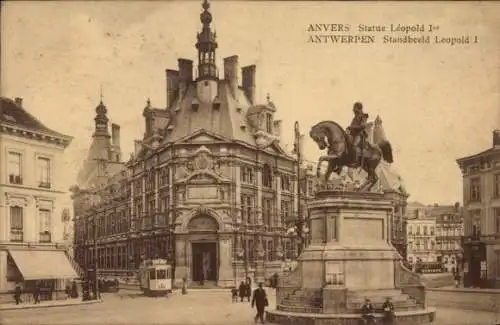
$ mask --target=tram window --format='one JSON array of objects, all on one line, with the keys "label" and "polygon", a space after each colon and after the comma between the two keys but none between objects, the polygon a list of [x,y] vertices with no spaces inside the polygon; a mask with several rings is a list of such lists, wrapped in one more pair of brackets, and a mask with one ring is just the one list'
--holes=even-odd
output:
[{"label": "tram window", "polygon": [[157,270],[157,279],[166,279],[166,270],[160,269],[161,270]]},{"label": "tram window", "polygon": [[154,269],[150,269],[149,272],[149,276],[150,280],[155,280],[156,278],[156,270]]}]

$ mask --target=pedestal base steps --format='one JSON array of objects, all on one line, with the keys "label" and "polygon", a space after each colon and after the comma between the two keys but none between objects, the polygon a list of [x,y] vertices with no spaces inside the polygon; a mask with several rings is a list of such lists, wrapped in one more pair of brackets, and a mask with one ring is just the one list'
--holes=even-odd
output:
[{"label": "pedestal base steps", "polygon": [[[274,310],[266,312],[266,321],[270,323],[284,325],[359,325],[361,321],[361,314],[351,314],[347,313],[343,314],[325,314],[297,313]],[[429,324],[434,321],[436,310],[433,308],[426,308],[426,309],[406,311],[399,311],[395,312],[395,324],[402,325],[416,325]],[[378,313],[374,315],[377,319],[377,321],[380,325],[380,319],[384,316]]]}]

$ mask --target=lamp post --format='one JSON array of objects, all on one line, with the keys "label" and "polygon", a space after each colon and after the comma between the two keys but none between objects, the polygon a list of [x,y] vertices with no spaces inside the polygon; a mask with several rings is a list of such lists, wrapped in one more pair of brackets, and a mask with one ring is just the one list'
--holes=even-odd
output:
[{"label": "lamp post", "polygon": [[303,249],[304,243],[304,239],[302,235],[303,225],[303,220],[301,202],[301,191],[300,187],[301,177],[301,163],[302,159],[301,154],[301,136],[299,128],[299,123],[300,122],[296,121],[294,127],[294,134],[295,138],[294,145],[294,152],[297,156],[297,197],[298,201],[297,214],[296,226],[297,230],[297,236],[299,241],[298,246],[298,255],[300,255]]},{"label": "lamp post", "polygon": [[93,236],[93,247],[94,252],[93,256],[94,262],[93,260],[94,268],[94,287],[95,297],[93,297],[97,300],[100,294],[99,292],[98,279],[98,261],[97,240],[97,228],[95,220],[95,218],[94,217],[91,221]]}]

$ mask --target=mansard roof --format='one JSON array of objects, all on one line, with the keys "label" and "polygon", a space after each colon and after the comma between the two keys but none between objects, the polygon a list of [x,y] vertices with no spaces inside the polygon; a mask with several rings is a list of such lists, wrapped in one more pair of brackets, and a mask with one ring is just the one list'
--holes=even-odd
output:
[{"label": "mansard roof", "polygon": [[16,126],[27,130],[62,139],[62,140],[69,141],[73,138],[71,137],[55,131],[46,126],[35,117],[29,113],[20,105],[10,98],[4,97],[0,97],[0,124],[6,126]]}]

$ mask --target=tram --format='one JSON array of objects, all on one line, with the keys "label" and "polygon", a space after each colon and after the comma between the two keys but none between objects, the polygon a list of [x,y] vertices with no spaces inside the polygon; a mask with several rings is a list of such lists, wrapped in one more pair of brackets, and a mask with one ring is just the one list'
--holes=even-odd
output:
[{"label": "tram", "polygon": [[143,261],[140,266],[139,273],[140,289],[147,296],[162,296],[166,295],[172,291],[172,267],[163,259],[152,259]]}]

